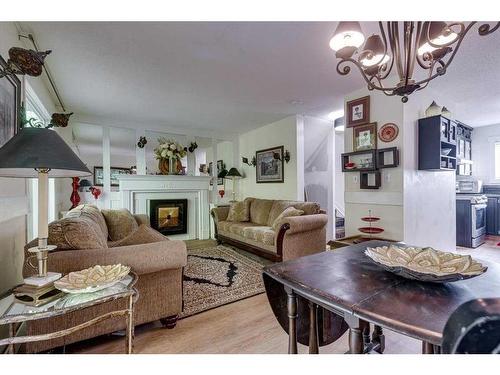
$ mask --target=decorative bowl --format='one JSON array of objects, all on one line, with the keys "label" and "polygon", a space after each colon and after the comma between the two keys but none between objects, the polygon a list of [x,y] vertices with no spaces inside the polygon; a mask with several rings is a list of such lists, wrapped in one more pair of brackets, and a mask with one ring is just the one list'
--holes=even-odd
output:
[{"label": "decorative bowl", "polygon": [[414,247],[399,247],[395,245],[387,246],[366,249],[364,253],[376,263],[386,270],[408,279],[437,283],[452,282],[467,279],[478,276],[486,272],[487,268],[469,256],[440,251],[429,247],[424,248]]},{"label": "decorative bowl", "polygon": [[72,294],[83,293],[92,293],[112,286],[124,278],[130,271],[130,267],[119,264],[102,266],[99,265],[79,271],[70,273],[54,283],[54,286],[61,291]]},{"label": "decorative bowl", "polygon": [[442,149],[441,150],[441,155],[444,156],[448,156],[452,150],[451,148],[444,148]]}]

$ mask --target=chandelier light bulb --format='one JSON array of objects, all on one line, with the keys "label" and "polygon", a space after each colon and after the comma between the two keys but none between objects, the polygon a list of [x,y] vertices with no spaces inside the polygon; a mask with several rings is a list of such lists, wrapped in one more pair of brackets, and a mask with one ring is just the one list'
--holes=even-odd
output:
[{"label": "chandelier light bulb", "polygon": [[363,43],[365,39],[360,26],[359,22],[339,22],[334,34],[329,43],[331,49],[335,51],[339,51],[345,48],[349,48],[356,49],[360,47]]},{"label": "chandelier light bulb", "polygon": [[382,40],[380,36],[374,34],[369,37],[366,42],[360,55],[359,62],[365,67],[370,67],[383,64],[389,61],[389,55],[385,54],[384,45]]},{"label": "chandelier light bulb", "polygon": [[432,44],[443,46],[445,46],[454,41],[457,40],[458,36],[454,31],[449,28],[445,22],[440,21],[438,22],[426,22],[423,27],[420,46],[418,49],[418,54],[421,56],[427,53],[431,53],[439,48],[433,46],[427,41],[428,37]]}]

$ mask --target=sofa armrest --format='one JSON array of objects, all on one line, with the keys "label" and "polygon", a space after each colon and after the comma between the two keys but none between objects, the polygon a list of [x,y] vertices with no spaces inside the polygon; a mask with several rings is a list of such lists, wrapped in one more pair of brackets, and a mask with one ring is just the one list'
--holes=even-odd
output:
[{"label": "sofa armrest", "polygon": [[325,214],[313,214],[309,215],[290,217],[285,218],[282,222],[281,227],[282,229],[284,225],[289,226],[289,227],[286,231],[287,234],[292,234],[310,231],[323,228],[327,225],[328,221],[328,216]]},{"label": "sofa armrest", "polygon": [[217,207],[213,208],[211,212],[214,219],[215,223],[226,220],[228,216],[230,208],[229,206],[220,206],[222,207]]},{"label": "sofa armrest", "polygon": [[59,272],[66,274],[73,271],[77,271],[97,265],[108,265],[121,263],[121,264],[130,266],[138,275],[153,273],[170,269],[178,269],[187,265],[187,252],[185,243],[182,241],[172,240],[146,244],[126,246],[103,249],[81,250],[67,250],[50,253],[48,259],[48,267],[49,271]]},{"label": "sofa armrest", "polygon": [[144,214],[135,214],[133,215],[136,221],[139,226],[142,224],[143,224],[150,227],[151,226],[150,222],[150,218],[148,215]]}]

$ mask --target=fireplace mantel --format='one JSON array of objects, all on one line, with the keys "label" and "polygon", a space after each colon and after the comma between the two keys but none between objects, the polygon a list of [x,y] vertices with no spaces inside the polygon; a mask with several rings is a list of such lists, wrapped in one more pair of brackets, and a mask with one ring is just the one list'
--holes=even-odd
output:
[{"label": "fireplace mantel", "polygon": [[211,177],[207,176],[154,175],[119,175],[122,206],[127,209],[136,214],[149,214],[149,204],[150,200],[159,199],[188,199],[188,233],[185,235],[174,235],[175,239],[208,239],[210,235],[209,230],[210,225],[209,220],[209,185]]}]

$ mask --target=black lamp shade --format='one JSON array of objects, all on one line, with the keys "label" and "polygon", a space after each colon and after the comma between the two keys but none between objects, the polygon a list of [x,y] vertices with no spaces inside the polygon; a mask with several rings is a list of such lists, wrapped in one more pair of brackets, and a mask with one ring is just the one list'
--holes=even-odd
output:
[{"label": "black lamp shade", "polygon": [[237,169],[233,167],[233,168],[230,169],[226,175],[225,178],[233,179],[236,178],[241,178],[242,176]]},{"label": "black lamp shade", "polygon": [[55,131],[43,128],[24,128],[4,145],[0,150],[0,177],[10,177],[33,178],[38,176],[37,169],[49,169],[49,177],[79,177],[91,175],[91,173],[86,166],[59,135]]},{"label": "black lamp shade", "polygon": [[83,179],[79,182],[79,186],[82,187],[88,187],[92,186],[92,184],[89,180],[85,179]]}]

